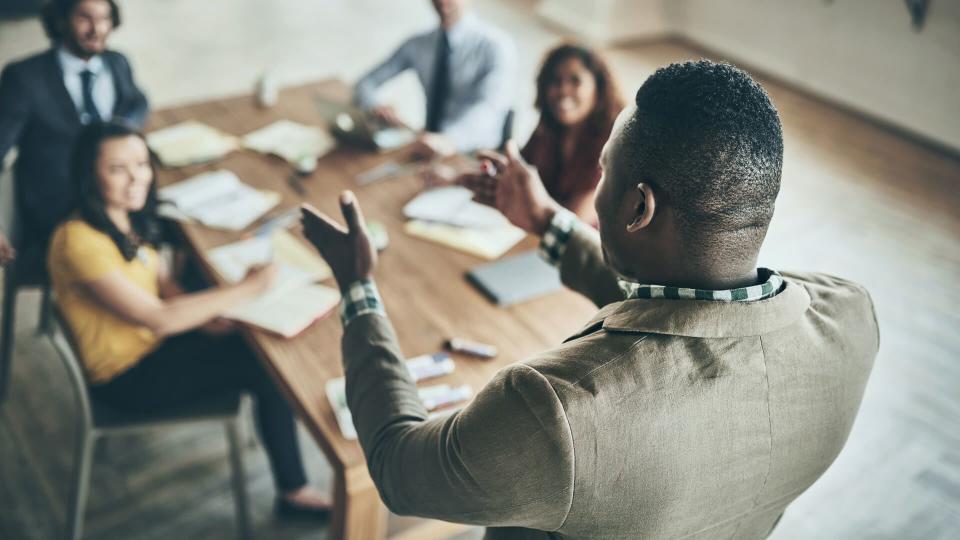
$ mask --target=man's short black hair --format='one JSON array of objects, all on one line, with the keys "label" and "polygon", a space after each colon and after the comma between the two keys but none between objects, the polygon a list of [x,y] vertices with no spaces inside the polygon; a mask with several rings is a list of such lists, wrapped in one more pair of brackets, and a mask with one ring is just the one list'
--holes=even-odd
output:
[{"label": "man's short black hair", "polygon": [[[44,30],[49,39],[54,42],[61,42],[63,38],[61,33],[62,25],[68,20],[77,4],[83,0],[50,0],[44,6],[42,11],[41,20]],[[121,22],[120,10],[115,0],[106,0],[111,9],[111,19],[114,30],[120,26]]]},{"label": "man's short black hair", "polygon": [[659,196],[676,212],[684,239],[690,249],[718,253],[725,249],[758,250],[773,213],[782,171],[783,147],[781,124],[776,110],[764,89],[745,72],[728,64],[703,61],[676,63],[660,69],[645,81],[636,94],[636,111],[623,128],[624,170],[637,182],[650,182]]}]

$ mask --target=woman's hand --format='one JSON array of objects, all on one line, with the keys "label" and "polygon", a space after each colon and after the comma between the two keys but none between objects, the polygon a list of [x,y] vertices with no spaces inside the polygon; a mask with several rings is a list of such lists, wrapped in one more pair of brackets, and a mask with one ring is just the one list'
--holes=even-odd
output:
[{"label": "woman's hand", "polygon": [[274,282],[277,276],[279,270],[277,265],[273,263],[268,264],[253,266],[248,271],[246,275],[240,283],[241,287],[245,288],[249,292],[251,296],[259,296],[268,290]]}]

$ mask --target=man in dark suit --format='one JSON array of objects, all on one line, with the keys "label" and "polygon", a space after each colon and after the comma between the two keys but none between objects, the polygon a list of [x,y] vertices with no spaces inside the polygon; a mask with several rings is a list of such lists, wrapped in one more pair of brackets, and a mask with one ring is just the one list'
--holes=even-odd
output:
[{"label": "man in dark suit", "polygon": [[[54,226],[71,211],[75,195],[70,172],[71,151],[74,139],[82,125],[95,121],[121,119],[139,127],[144,124],[148,110],[147,100],[135,84],[130,65],[122,54],[106,49],[106,42],[112,31],[120,25],[120,13],[114,0],[54,0],[45,6],[43,17],[44,28],[52,43],[51,49],[5,66],[0,77],[0,167],[9,150],[16,145],[19,151],[14,167],[16,205],[20,219],[17,239],[6,238],[12,231],[0,232],[0,264],[6,265],[17,257],[17,273],[42,272],[47,241]],[[13,249],[14,245],[22,251],[18,256]]]}]

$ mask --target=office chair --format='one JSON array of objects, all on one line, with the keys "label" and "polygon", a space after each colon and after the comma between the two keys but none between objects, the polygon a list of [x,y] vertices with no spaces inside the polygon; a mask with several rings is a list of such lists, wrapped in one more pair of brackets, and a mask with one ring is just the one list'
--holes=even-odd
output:
[{"label": "office chair", "polygon": [[229,447],[229,456],[232,472],[232,487],[235,507],[238,538],[250,538],[249,516],[245,474],[242,456],[243,448],[241,431],[244,412],[248,406],[246,397],[239,393],[213,396],[200,402],[185,404],[174,409],[147,413],[131,413],[110,408],[98,402],[90,396],[88,385],[79,361],[69,328],[57,309],[53,308],[51,327],[48,335],[66,369],[70,383],[77,398],[79,415],[76,428],[75,471],[67,514],[67,532],[63,537],[76,540],[81,538],[94,452],[97,442],[102,438],[129,433],[205,423],[222,425],[225,429]]}]

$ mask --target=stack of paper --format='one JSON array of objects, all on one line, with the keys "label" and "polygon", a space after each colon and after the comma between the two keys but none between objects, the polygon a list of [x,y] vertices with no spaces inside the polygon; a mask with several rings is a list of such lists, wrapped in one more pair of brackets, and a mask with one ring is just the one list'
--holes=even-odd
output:
[{"label": "stack of paper", "polygon": [[280,229],[269,235],[259,236],[216,248],[208,252],[208,257],[217,272],[226,282],[234,283],[243,279],[250,267],[273,261],[279,266],[279,273],[272,288],[258,298],[225,312],[225,317],[251,324],[286,337],[293,337],[330,312],[339,302],[340,296],[336,289],[314,284],[332,276],[329,266],[312,250],[286,230]]},{"label": "stack of paper", "polygon": [[215,160],[238,148],[238,142],[236,138],[221,132],[207,125],[194,121],[188,121],[155,131],[147,135],[147,142],[150,147],[157,155],[163,164],[170,167],[176,167]]},{"label": "stack of paper", "polygon": [[195,220],[209,227],[236,231],[243,230],[279,203],[280,195],[274,192],[259,191],[240,181],[234,173],[225,169],[202,174],[163,188],[158,192],[161,202],[160,213],[166,217],[181,220]]},{"label": "stack of paper", "polygon": [[403,207],[403,214],[410,219],[440,223],[459,227],[482,228],[498,228],[511,225],[504,215],[495,209],[473,201],[473,193],[468,189],[457,186],[447,186],[428,190],[421,193]]},{"label": "stack of paper", "polygon": [[242,146],[262,153],[277,155],[295,166],[305,160],[315,160],[329,152],[335,145],[334,139],[324,130],[316,127],[312,127],[286,120],[280,120],[244,136]]},{"label": "stack of paper", "polygon": [[471,190],[456,186],[427,190],[408,203],[403,210],[405,216],[411,219],[403,228],[407,234],[428,240],[487,259],[496,259],[525,237],[524,231],[514,226],[497,210],[473,201]]}]

